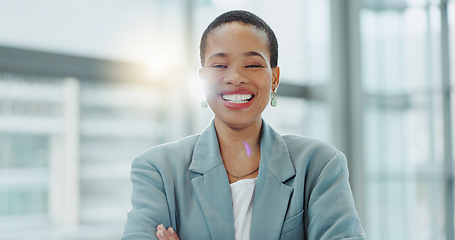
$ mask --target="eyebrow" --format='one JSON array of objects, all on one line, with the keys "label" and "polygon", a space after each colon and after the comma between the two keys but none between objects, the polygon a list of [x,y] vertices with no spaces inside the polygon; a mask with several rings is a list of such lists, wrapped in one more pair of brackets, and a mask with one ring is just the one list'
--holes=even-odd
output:
[{"label": "eyebrow", "polygon": [[[265,60],[265,59],[260,53],[253,51],[249,51],[251,52],[247,52],[243,54],[243,55],[247,57],[250,56],[258,56]],[[228,56],[228,54],[220,52],[221,53],[215,53],[209,56],[208,59],[209,59],[213,57],[224,57]]]},{"label": "eyebrow", "polygon": [[259,53],[254,51],[252,51],[245,53],[244,56],[258,56],[265,60],[263,56]]},{"label": "eyebrow", "polygon": [[225,57],[228,55],[225,53],[220,53],[222,52],[218,53],[215,53],[209,56],[208,56],[207,60],[208,60],[215,57]]}]

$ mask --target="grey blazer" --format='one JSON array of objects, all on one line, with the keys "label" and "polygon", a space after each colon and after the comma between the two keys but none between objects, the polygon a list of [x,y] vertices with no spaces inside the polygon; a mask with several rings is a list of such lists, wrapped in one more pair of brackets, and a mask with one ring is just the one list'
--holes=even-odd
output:
[{"label": "grey blazer", "polygon": [[[289,135],[283,136],[274,131],[270,126],[263,122],[261,133],[261,157],[253,207],[250,239],[309,239],[313,240],[332,239],[364,239],[364,233],[356,211],[349,183],[346,160],[343,154],[329,144],[313,139]],[[228,178],[220,154],[216,132],[213,123],[201,134],[185,138],[177,142],[156,146],[139,155],[132,163],[131,178],[133,183],[132,200],[132,208],[129,212],[122,240],[156,239],[155,235],[157,224],[163,224],[166,228],[172,226],[182,240],[193,239],[234,239],[234,228],[233,209]]]}]

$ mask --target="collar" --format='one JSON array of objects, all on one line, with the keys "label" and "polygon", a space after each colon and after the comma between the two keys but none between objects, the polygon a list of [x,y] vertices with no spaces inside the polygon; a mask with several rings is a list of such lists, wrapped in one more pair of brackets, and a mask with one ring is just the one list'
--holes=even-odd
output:
[{"label": "collar", "polygon": [[[261,150],[260,171],[266,171],[280,181],[283,182],[294,176],[295,176],[295,169],[292,163],[287,146],[282,136],[278,133],[263,120],[262,119],[261,140]],[[214,120],[212,120],[210,125],[202,132],[197,141],[194,148],[193,157],[189,170],[196,173],[204,174],[217,167],[223,164],[220,152],[218,139],[214,124]]]}]

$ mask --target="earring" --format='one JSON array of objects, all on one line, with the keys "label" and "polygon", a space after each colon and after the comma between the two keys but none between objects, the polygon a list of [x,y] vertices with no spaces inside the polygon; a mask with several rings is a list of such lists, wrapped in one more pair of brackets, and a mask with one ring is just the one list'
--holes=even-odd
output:
[{"label": "earring", "polygon": [[277,101],[275,96],[276,92],[276,89],[274,89],[273,91],[272,89],[271,96],[271,101],[270,103],[272,107],[276,107],[277,105]]},{"label": "earring", "polygon": [[200,106],[203,108],[207,108],[208,105],[206,100],[205,99],[201,101]]}]

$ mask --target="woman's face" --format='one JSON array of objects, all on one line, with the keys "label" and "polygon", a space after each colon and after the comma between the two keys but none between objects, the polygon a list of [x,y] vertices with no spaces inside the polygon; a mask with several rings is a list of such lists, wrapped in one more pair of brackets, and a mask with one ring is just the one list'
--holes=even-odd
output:
[{"label": "woman's face", "polygon": [[205,65],[200,70],[200,75],[206,85],[207,101],[214,113],[216,122],[221,122],[233,128],[242,128],[261,120],[261,114],[269,102],[272,89],[278,88],[279,78],[279,67],[271,68],[270,63],[270,57],[268,46],[267,35],[262,31],[250,25],[246,25],[242,23],[232,22],[218,27],[208,34],[205,56]]}]

